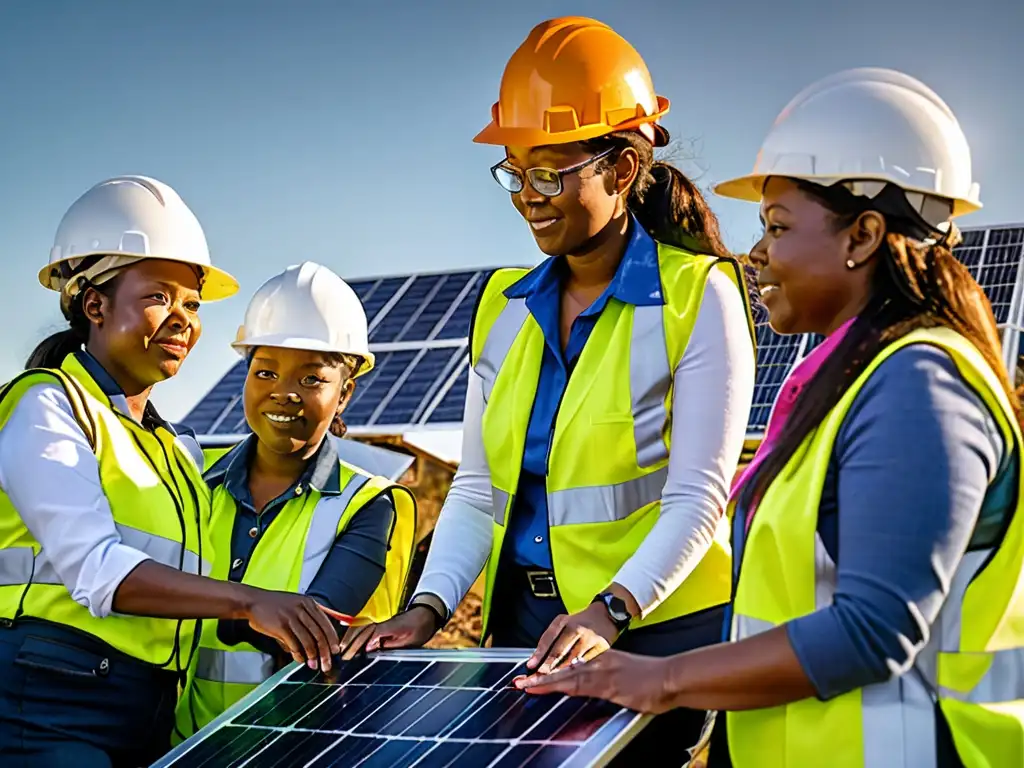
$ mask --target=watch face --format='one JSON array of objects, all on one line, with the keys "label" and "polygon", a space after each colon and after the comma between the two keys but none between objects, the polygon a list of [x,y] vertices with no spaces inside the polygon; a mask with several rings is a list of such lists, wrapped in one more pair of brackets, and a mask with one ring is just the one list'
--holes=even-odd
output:
[{"label": "watch face", "polygon": [[630,622],[630,615],[626,606],[625,601],[620,598],[612,596],[608,596],[605,600],[611,618],[617,623],[621,624]]}]

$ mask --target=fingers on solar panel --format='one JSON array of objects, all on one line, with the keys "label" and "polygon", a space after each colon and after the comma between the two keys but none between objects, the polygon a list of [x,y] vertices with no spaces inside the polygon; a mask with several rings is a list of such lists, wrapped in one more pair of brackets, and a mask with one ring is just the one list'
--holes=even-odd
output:
[{"label": "fingers on solar panel", "polygon": [[522,665],[506,662],[465,662],[364,659],[343,665],[329,678],[301,668],[174,762],[176,766],[247,766],[254,768],[277,766],[420,766],[430,768],[453,765],[545,768],[549,766],[587,766],[600,756],[637,715],[597,700],[529,696],[509,686],[513,678],[523,672]]}]

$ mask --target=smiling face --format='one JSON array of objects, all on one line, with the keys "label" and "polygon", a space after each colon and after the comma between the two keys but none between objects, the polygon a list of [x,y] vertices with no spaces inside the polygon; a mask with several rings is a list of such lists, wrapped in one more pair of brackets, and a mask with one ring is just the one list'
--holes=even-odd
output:
[{"label": "smiling face", "polygon": [[90,288],[83,297],[83,311],[92,324],[87,347],[129,395],[136,394],[158,382],[176,375],[181,365],[201,336],[202,326],[199,318],[200,282],[195,267],[177,262],[153,259],[139,262],[125,269],[112,282],[110,289],[102,292]]},{"label": "smiling face", "polygon": [[[625,192],[636,176],[636,153],[632,149],[621,152],[612,172],[599,172],[604,160],[561,176],[562,189],[560,194],[550,197],[540,194],[527,180],[520,192],[511,194],[513,205],[527,222],[541,251],[548,255],[575,255],[591,251],[607,235],[612,221],[623,214],[625,207]],[[576,143],[529,148],[523,147],[506,147],[506,164],[522,172],[538,167],[559,170],[578,165],[595,156]]]},{"label": "smiling face", "polygon": [[319,446],[336,415],[342,411],[350,398],[354,385],[349,367],[329,353],[271,347],[258,347],[249,365],[243,396],[245,416],[249,426],[263,445],[279,455],[302,454],[307,457]]},{"label": "smiling face", "polygon": [[873,256],[884,239],[885,229],[883,216],[872,211],[864,212],[847,223],[790,179],[772,177],[765,186],[760,210],[765,233],[750,252],[750,260],[758,270],[758,282],[763,303],[768,311],[771,327],[780,334],[811,333],[828,334],[862,310],[869,298],[874,264]]}]

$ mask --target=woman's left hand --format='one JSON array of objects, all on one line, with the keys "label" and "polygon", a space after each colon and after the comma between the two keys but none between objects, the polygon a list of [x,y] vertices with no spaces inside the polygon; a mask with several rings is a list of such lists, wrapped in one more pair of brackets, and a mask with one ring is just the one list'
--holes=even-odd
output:
[{"label": "woman's left hand", "polygon": [[606,700],[641,713],[661,714],[673,708],[668,684],[670,679],[670,659],[642,656],[610,650],[590,661],[576,663],[549,674],[538,673],[517,679],[514,684],[518,688],[532,694],[560,693],[580,697],[591,697]]},{"label": "woman's left hand", "polygon": [[542,675],[565,667],[575,660],[589,660],[608,650],[617,638],[619,633],[602,603],[594,603],[578,613],[571,615],[560,615],[551,624],[539,640],[536,650],[527,662],[527,668],[536,670]]}]

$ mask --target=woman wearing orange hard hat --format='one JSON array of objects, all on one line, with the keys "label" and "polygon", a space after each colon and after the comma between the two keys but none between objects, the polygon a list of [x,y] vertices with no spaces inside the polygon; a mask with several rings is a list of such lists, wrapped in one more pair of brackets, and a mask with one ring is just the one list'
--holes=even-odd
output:
[{"label": "woman wearing orange hard hat", "polygon": [[[669,100],[656,95],[645,62],[628,42],[606,25],[592,19],[567,16],[536,26],[505,68],[491,122],[475,141],[504,147],[505,157],[490,170],[549,257],[534,269],[498,269],[482,290],[473,322],[462,463],[443,508],[422,578],[405,614],[346,638],[347,651],[422,645],[444,624],[486,565],[483,634],[496,646],[536,648],[527,666],[544,672],[594,656],[613,645],[647,655],[667,655],[718,641],[730,586],[730,560],[723,511],[742,445],[754,384],[752,329],[742,273],[721,242],[716,219],[696,186],[677,169],[652,157],[669,139],[659,121],[669,110]],[[702,711],[679,712],[671,725],[676,742],[699,737],[705,719]]]}]

